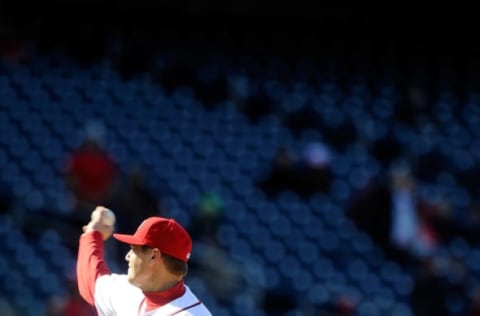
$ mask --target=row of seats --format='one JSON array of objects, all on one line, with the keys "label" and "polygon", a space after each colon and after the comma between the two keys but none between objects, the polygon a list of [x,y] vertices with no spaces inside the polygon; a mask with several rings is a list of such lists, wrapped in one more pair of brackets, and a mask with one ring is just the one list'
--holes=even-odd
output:
[{"label": "row of seats", "polygon": [[[67,60],[59,60],[60,67],[51,67],[51,60],[22,66],[2,67],[4,73],[0,80],[0,93],[7,97],[0,99],[1,116],[0,158],[7,163],[1,177],[30,211],[52,201],[62,201],[67,193],[60,177],[60,171],[65,155],[79,142],[79,129],[88,118],[101,119],[108,128],[107,147],[125,170],[133,163],[140,161],[150,168],[153,185],[167,184],[170,196],[165,200],[169,213],[187,225],[194,209],[195,199],[204,190],[217,189],[226,200],[226,221],[220,228],[219,237],[232,259],[240,263],[250,258],[259,264],[264,274],[263,285],[266,291],[285,286],[294,289],[298,300],[307,297],[308,304],[323,306],[342,295],[350,295],[359,300],[359,315],[407,315],[411,313],[408,300],[414,285],[412,277],[397,264],[387,261],[368,236],[358,230],[347,220],[343,211],[344,202],[355,191],[365,186],[369,178],[381,172],[382,164],[369,151],[369,143],[385,136],[390,129],[406,149],[418,154],[425,150],[424,143],[416,141],[416,128],[403,124],[392,124],[398,93],[394,87],[387,85],[378,87],[381,96],[372,98],[367,87],[360,84],[352,85],[346,95],[335,82],[316,85],[297,83],[290,89],[277,82],[257,80],[273,100],[279,101],[280,111],[293,113],[308,105],[307,99],[315,100],[313,107],[320,115],[322,124],[335,130],[342,128],[342,123],[352,121],[364,139],[353,141],[333,151],[332,166],[334,177],[329,195],[316,195],[307,203],[291,192],[287,192],[272,200],[256,188],[254,183],[259,174],[265,174],[278,146],[287,145],[299,151],[311,141],[328,141],[320,130],[296,138],[274,114],[254,125],[228,101],[213,111],[206,111],[190,87],[180,87],[168,95],[161,87],[144,78],[123,82],[103,63],[98,67],[80,69]],[[219,306],[203,287],[202,280],[193,280],[199,292],[212,307],[214,314],[229,315],[262,314],[261,310],[242,296],[227,308]],[[469,155],[476,154],[465,130],[460,127],[447,137],[432,138],[432,147],[453,143],[455,148],[466,148],[465,155],[457,167],[468,166]],[[233,95],[240,99],[246,99],[253,90],[245,89],[253,78],[232,75]],[[469,196],[459,189],[454,205],[465,207],[469,202]],[[446,105],[445,111],[437,113],[443,124],[455,122]],[[476,107],[472,105],[468,111],[471,122],[475,123]],[[444,181],[442,185],[457,188],[457,183]],[[33,260],[33,254],[30,258],[39,270],[43,264]],[[21,294],[22,286],[10,291]],[[459,251],[460,246],[453,246],[451,251]],[[425,127],[424,133],[432,133]]]},{"label": "row of seats", "polygon": [[10,301],[22,311],[22,315],[36,315],[46,307],[46,303],[51,297],[60,296],[67,292],[64,280],[69,277],[74,267],[73,259],[69,251],[65,249],[59,239],[55,243],[48,239],[49,232],[45,232],[44,237],[37,243],[31,242],[17,226],[10,216],[2,215],[0,222],[0,233],[2,241],[0,245],[0,250],[4,255],[0,260],[2,297]]}]

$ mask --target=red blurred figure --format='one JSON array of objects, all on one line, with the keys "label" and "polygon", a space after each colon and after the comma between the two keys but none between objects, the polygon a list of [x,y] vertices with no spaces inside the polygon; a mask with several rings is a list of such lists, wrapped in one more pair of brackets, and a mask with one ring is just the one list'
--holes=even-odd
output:
[{"label": "red blurred figure", "polygon": [[119,177],[119,170],[116,163],[103,147],[102,139],[103,135],[103,126],[99,124],[88,124],[85,138],[79,147],[72,153],[67,162],[65,170],[65,175],[67,184],[75,199],[75,211],[86,214],[90,214],[91,210],[97,205],[105,205],[109,203],[113,196],[117,181]]}]

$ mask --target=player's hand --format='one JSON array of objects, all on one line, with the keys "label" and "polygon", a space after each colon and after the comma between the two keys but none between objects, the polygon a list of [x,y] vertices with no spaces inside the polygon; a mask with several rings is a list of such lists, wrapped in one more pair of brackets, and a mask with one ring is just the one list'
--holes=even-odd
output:
[{"label": "player's hand", "polygon": [[90,221],[87,225],[83,226],[83,232],[86,233],[93,231],[100,231],[103,237],[103,240],[106,240],[112,236],[114,230],[114,226],[105,224],[104,217],[107,210],[104,206],[97,206],[92,212]]}]

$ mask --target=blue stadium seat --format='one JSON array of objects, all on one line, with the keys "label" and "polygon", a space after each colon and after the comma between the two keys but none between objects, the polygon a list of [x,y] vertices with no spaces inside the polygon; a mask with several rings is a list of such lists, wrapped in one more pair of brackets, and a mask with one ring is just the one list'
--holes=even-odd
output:
[{"label": "blue stadium seat", "polygon": [[21,272],[17,270],[13,267],[4,277],[1,281],[1,288],[10,295],[18,293],[25,289],[24,279]]},{"label": "blue stadium seat", "polygon": [[18,86],[23,93],[28,96],[29,95],[34,95],[38,93],[47,92],[44,88],[44,83],[42,79],[36,77],[31,74],[29,76],[24,78],[21,82],[17,82]]},{"label": "blue stadium seat", "polygon": [[254,256],[253,255],[253,251],[251,246],[250,243],[240,237],[229,244],[228,247],[229,257],[233,260],[239,262],[241,262],[242,258],[246,258]]},{"label": "blue stadium seat", "polygon": [[24,120],[28,121],[31,114],[29,108],[28,103],[25,102],[15,101],[15,104],[9,104],[10,109],[9,110],[9,114],[11,118],[12,123],[18,124],[18,126],[22,126],[22,124],[25,124]]},{"label": "blue stadium seat", "polygon": [[314,283],[314,281],[312,275],[308,270],[304,269],[302,270],[295,270],[296,272],[292,277],[292,282],[293,288],[295,292],[298,295],[303,295],[303,294],[308,292],[309,288],[310,290]]},{"label": "blue stadium seat", "polygon": [[295,208],[296,205],[300,203],[300,199],[299,195],[295,192],[290,190],[286,190],[281,192],[280,192],[278,197],[276,199],[277,204],[279,209],[280,210],[284,213],[289,214],[292,209]]},{"label": "blue stadium seat", "polygon": [[[16,291],[12,300],[15,306],[18,306],[19,309],[26,312],[25,314],[26,316],[35,315],[31,313],[34,311],[31,309],[34,307],[39,308],[40,306],[39,302],[35,299],[31,289],[27,287],[22,287]],[[37,314],[38,312],[40,310],[37,310]]]},{"label": "blue stadium seat", "polygon": [[317,306],[322,306],[327,304],[331,302],[332,298],[332,296],[327,288],[321,284],[316,284],[311,287],[311,288],[307,294],[308,300]]},{"label": "blue stadium seat", "polygon": [[11,86],[9,77],[4,75],[0,75],[0,95],[2,95],[11,92],[13,88]]},{"label": "blue stadium seat", "polygon": [[357,258],[348,264],[348,266],[346,269],[347,274],[351,279],[360,283],[365,281],[367,277],[370,272],[367,264],[361,258]]},{"label": "blue stadium seat", "polygon": [[39,210],[44,208],[47,204],[44,191],[36,190],[32,190],[24,197],[23,204],[27,209],[32,210]]},{"label": "blue stadium seat", "polygon": [[18,175],[14,173],[14,177],[15,177],[12,182],[10,182],[11,187],[13,195],[17,198],[21,198],[26,196],[33,188],[34,187],[32,182],[27,176],[23,175]]},{"label": "blue stadium seat", "polygon": [[178,197],[181,202],[181,204],[187,212],[191,214],[192,215],[196,213],[199,205],[201,194],[204,192],[199,191],[199,190],[195,185],[189,184],[181,189],[178,193]]},{"label": "blue stadium seat", "polygon": [[194,154],[199,156],[204,159],[209,159],[215,149],[214,143],[213,142],[211,138],[205,135],[199,134],[195,135],[191,135],[192,143],[192,150]]},{"label": "blue stadium seat", "polygon": [[11,81],[16,84],[21,85],[28,83],[31,79],[31,73],[28,67],[29,66],[21,65],[15,65],[17,66],[11,68],[10,77]]},{"label": "blue stadium seat", "polygon": [[256,158],[256,152],[252,149],[246,149],[246,150],[238,152],[236,158],[237,164],[239,169],[243,172],[247,174],[251,177],[258,170],[260,165]]},{"label": "blue stadium seat", "polygon": [[315,217],[312,218],[312,219],[308,221],[305,225],[301,226],[305,236],[311,240],[319,240],[319,239],[325,232],[325,228],[323,223],[319,218]]},{"label": "blue stadium seat", "polygon": [[411,308],[404,303],[395,303],[391,311],[391,315],[398,316],[404,316],[402,315],[409,316],[413,316],[413,312],[412,312]]},{"label": "blue stadium seat", "polygon": [[194,158],[191,149],[184,146],[181,149],[174,153],[173,159],[178,170],[186,170],[194,160]]},{"label": "blue stadium seat", "polygon": [[381,280],[373,270],[365,275],[363,280],[361,281],[363,282],[358,283],[359,288],[363,291],[365,297],[370,297],[374,295],[377,293],[381,292],[382,286]]},{"label": "blue stadium seat", "polygon": [[273,289],[277,288],[281,281],[280,275],[276,268],[271,266],[269,266],[265,268],[265,274],[267,282],[266,283],[266,289]]},{"label": "blue stadium seat", "polygon": [[466,263],[468,267],[469,270],[476,275],[480,275],[480,267],[478,263],[480,259],[480,248],[476,247],[469,252],[467,257],[466,259]]},{"label": "blue stadium seat", "polygon": [[8,167],[9,163],[8,161],[8,157],[5,151],[6,150],[0,149],[0,165],[4,166],[5,168]]},{"label": "blue stadium seat", "polygon": [[257,197],[256,191],[251,191],[253,192],[246,200],[246,205],[254,209],[255,214],[254,215],[258,218],[259,222],[265,225],[269,226],[271,217],[275,215],[279,211],[277,206],[269,201],[264,197],[260,193]]},{"label": "blue stadium seat", "polygon": [[394,286],[393,288],[397,294],[398,295],[402,297],[409,297],[413,290],[415,285],[414,281],[412,277],[407,275],[401,275],[395,282],[393,285]]},{"label": "blue stadium seat", "polygon": [[347,282],[348,282],[343,272],[339,271],[335,271],[329,275],[328,276],[325,282],[325,286],[329,289],[330,293],[336,297],[340,296],[344,292],[346,287],[348,286]]},{"label": "blue stadium seat", "polygon": [[234,242],[239,238],[238,235],[236,227],[233,225],[225,223],[227,224],[221,224],[216,234],[217,238],[224,246]]},{"label": "blue stadium seat", "polygon": [[372,104],[372,111],[376,117],[380,120],[385,121],[392,119],[392,115],[394,114],[394,101],[391,93],[385,91],[386,97],[380,98],[375,99]]},{"label": "blue stadium seat", "polygon": [[313,219],[314,221],[314,216],[312,216],[311,211],[303,202],[297,202],[299,203],[295,203],[285,210],[280,210],[282,211],[289,217],[292,223],[298,225],[302,227],[309,224]]},{"label": "blue stadium seat", "polygon": [[176,136],[172,134],[170,134],[168,138],[163,138],[161,143],[160,144],[164,152],[172,156],[176,155],[181,149],[182,148],[182,144],[180,139]]},{"label": "blue stadium seat", "polygon": [[302,263],[306,265],[310,265],[317,261],[319,257],[319,255],[318,246],[312,242],[306,241],[302,241],[304,242],[299,242],[297,253],[297,255],[299,259]]},{"label": "blue stadium seat", "polygon": [[[0,257],[0,273],[1,279],[3,279],[6,273],[7,274],[9,270],[9,260],[3,257]],[[1,246],[0,246],[1,247],[0,249],[4,248]],[[3,251],[0,252],[3,253]]]},{"label": "blue stadium seat", "polygon": [[249,195],[253,190],[254,192],[254,187],[251,180],[248,176],[242,174],[241,176],[237,177],[237,179],[235,183],[232,188],[233,191],[236,196],[243,199]]},{"label": "blue stadium seat", "polygon": [[452,240],[451,240],[447,246],[450,253],[450,254],[456,258],[463,260],[470,254],[471,249],[469,243],[464,238],[460,237],[457,237]]},{"label": "blue stadium seat", "polygon": [[360,254],[364,254],[367,257],[372,255],[372,251],[374,251],[374,245],[372,240],[370,236],[363,232],[355,232],[355,233],[351,240],[353,250]]},{"label": "blue stadium seat", "polygon": [[325,256],[321,254],[318,260],[314,263],[312,268],[312,272],[314,276],[317,280],[323,281],[330,277],[335,271],[335,266],[331,259],[327,256]]},{"label": "blue stadium seat", "polygon": [[375,302],[378,307],[383,311],[388,312],[392,311],[393,308],[396,302],[396,298],[395,295],[392,290],[388,287],[381,287],[378,293],[375,293]]},{"label": "blue stadium seat", "polygon": [[56,230],[50,229],[46,229],[41,232],[39,237],[38,240],[38,247],[44,252],[53,254],[53,253],[57,248],[59,244],[61,244],[62,240],[61,236],[59,234]]},{"label": "blue stadium seat", "polygon": [[292,227],[291,222],[288,218],[288,217],[279,213],[272,214],[272,215],[270,219],[270,230],[275,237],[278,238],[283,239],[288,237],[292,232]]},{"label": "blue stadium seat", "polygon": [[265,260],[274,264],[277,265],[284,259],[286,254],[286,250],[282,242],[272,239],[267,243],[263,244],[264,248],[262,254]]},{"label": "blue stadium seat", "polygon": [[[20,101],[16,92],[12,90],[7,90],[9,91],[4,91],[0,92],[0,109],[7,110],[8,110],[8,113],[16,107],[14,106],[25,104],[21,102]],[[7,115],[3,114],[2,116],[6,118],[7,120]]]},{"label": "blue stadium seat", "polygon": [[357,312],[358,316],[374,316],[381,315],[381,312],[379,308],[375,303],[374,301],[370,300],[365,300],[361,302],[360,301],[359,307],[358,305]]}]

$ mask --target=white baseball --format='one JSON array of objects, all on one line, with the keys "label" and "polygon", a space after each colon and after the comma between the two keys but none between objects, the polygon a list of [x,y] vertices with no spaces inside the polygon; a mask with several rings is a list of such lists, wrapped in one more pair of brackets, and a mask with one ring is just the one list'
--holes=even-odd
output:
[{"label": "white baseball", "polygon": [[113,211],[107,208],[97,208],[92,212],[91,217],[92,221],[93,220],[99,216],[100,216],[100,213],[103,209],[103,218],[102,223],[105,225],[110,226],[114,226],[114,225],[116,221],[116,217]]}]

